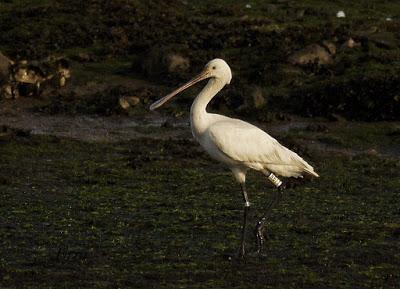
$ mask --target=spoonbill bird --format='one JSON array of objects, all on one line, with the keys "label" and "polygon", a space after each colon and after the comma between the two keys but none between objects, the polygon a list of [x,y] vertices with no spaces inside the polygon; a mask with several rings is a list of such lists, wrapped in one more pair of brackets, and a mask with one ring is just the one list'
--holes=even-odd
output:
[{"label": "spoonbill bird", "polygon": [[300,177],[304,174],[319,177],[312,167],[297,154],[283,146],[275,139],[262,130],[244,121],[217,114],[208,113],[206,109],[209,102],[225,85],[229,84],[232,78],[231,69],[223,59],[214,59],[207,63],[202,72],[191,80],[176,90],[155,102],[150,106],[150,110],[155,110],[182,91],[202,80],[209,79],[207,84],[196,97],[191,107],[190,114],[190,123],[193,136],[208,153],[213,158],[221,162],[230,168],[236,180],[240,183],[244,201],[244,214],[239,254],[242,258],[245,254],[245,235],[250,204],[246,190],[245,183],[246,174],[249,169],[257,170],[264,174],[277,188],[264,214],[256,224],[255,230],[257,241],[257,252],[261,253],[264,242],[264,226],[272,208],[280,199],[284,191],[284,184],[276,175],[287,177]]}]

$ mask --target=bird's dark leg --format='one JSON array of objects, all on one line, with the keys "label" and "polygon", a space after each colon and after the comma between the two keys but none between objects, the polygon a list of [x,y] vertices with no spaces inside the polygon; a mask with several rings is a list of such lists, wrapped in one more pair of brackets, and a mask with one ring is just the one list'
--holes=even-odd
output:
[{"label": "bird's dark leg", "polygon": [[245,254],[245,239],[247,223],[248,212],[250,207],[250,202],[249,202],[245,186],[245,182],[241,184],[244,203],[244,209],[243,222],[241,240],[241,244],[239,252],[239,257],[243,258]]},{"label": "bird's dark leg", "polygon": [[256,233],[257,243],[257,253],[260,254],[262,253],[262,249],[265,241],[264,233],[265,227],[265,223],[270,215],[272,211],[272,209],[281,199],[283,195],[284,190],[284,186],[282,182],[274,175],[271,173],[268,177],[272,183],[276,186],[277,189],[278,190],[274,191],[271,202],[267,206],[265,214],[262,217],[256,224],[255,233]]}]

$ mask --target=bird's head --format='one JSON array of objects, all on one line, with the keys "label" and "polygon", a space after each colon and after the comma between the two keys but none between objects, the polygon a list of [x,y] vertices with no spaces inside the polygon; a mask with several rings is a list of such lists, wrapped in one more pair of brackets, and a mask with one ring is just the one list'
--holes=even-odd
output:
[{"label": "bird's head", "polygon": [[225,85],[230,83],[232,76],[231,70],[228,64],[222,59],[217,58],[208,62],[205,66],[202,72],[209,76],[205,78],[215,78],[222,81]]},{"label": "bird's head", "polygon": [[228,64],[222,59],[217,58],[208,62],[205,66],[202,72],[188,82],[169,94],[155,102],[150,106],[150,110],[154,110],[158,108],[179,93],[184,90],[200,81],[205,80],[203,79],[213,78],[219,81],[224,85],[229,84],[232,78],[231,70]]}]

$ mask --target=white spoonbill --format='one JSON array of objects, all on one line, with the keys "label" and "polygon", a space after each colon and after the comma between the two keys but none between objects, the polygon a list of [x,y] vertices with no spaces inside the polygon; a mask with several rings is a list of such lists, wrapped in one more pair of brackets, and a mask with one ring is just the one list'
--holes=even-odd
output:
[{"label": "white spoonbill", "polygon": [[194,100],[190,112],[190,123],[193,136],[210,155],[230,168],[236,180],[240,183],[244,201],[244,216],[239,256],[243,257],[245,253],[245,235],[248,212],[250,205],[245,186],[246,173],[250,168],[261,172],[278,188],[272,200],[267,209],[266,213],[256,224],[256,235],[258,248],[257,253],[261,252],[264,241],[264,225],[273,205],[277,203],[283,193],[282,181],[276,175],[287,177],[300,177],[304,174],[319,177],[312,167],[297,154],[283,146],[275,139],[262,130],[244,121],[217,114],[208,113],[206,109],[209,102],[225,85],[229,84],[232,78],[231,69],[223,59],[214,59],[208,62],[200,74],[182,86],[151,105],[150,109],[154,111],[180,92],[202,80],[209,79],[207,84]]}]

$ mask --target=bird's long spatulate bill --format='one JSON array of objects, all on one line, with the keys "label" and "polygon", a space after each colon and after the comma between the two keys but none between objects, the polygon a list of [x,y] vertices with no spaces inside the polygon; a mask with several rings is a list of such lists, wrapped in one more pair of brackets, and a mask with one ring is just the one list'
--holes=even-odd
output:
[{"label": "bird's long spatulate bill", "polygon": [[150,110],[154,110],[160,107],[176,95],[182,91],[188,88],[196,83],[209,77],[207,72],[205,71],[195,77],[185,84],[172,92],[164,97],[155,102],[150,106]]}]

